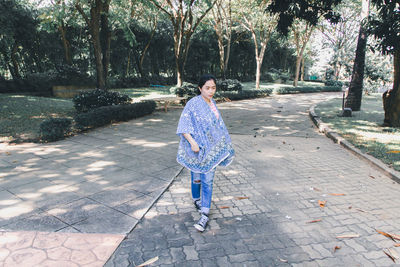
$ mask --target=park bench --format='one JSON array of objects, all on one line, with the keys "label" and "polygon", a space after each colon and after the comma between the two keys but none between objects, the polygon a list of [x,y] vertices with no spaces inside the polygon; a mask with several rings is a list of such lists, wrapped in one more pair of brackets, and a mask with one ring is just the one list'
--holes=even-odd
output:
[{"label": "park bench", "polygon": [[167,112],[170,105],[170,104],[179,102],[183,100],[186,100],[186,97],[173,96],[169,96],[167,97],[151,98],[158,104],[163,105],[165,113],[166,112]]}]

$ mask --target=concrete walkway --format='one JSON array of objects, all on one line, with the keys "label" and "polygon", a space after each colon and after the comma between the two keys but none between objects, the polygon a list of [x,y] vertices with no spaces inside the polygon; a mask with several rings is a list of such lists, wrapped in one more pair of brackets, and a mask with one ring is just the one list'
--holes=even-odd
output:
[{"label": "concrete walkway", "polygon": [[394,263],[383,251],[393,254],[396,249],[392,240],[380,234],[375,229],[400,235],[400,203],[397,198],[400,187],[386,176],[317,132],[308,117],[308,109],[312,104],[334,97],[339,97],[339,93],[276,96],[268,98],[218,104],[232,136],[237,156],[231,167],[218,169],[215,182],[210,227],[201,235],[192,226],[199,216],[194,210],[190,198],[188,172],[176,164],[175,159],[178,140],[174,134],[181,109],[158,113],[143,118],[101,129],[52,144],[0,145],[0,266],[53,266],[62,264],[72,266],[134,266],[154,258],[153,265],[178,266],[274,266],[278,265],[343,266],[369,265],[386,266]]}]

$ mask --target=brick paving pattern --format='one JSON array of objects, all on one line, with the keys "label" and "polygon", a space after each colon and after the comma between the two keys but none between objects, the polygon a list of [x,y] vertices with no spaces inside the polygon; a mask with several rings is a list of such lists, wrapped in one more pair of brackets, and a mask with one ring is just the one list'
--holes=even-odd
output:
[{"label": "brick paving pattern", "polygon": [[[242,102],[236,104],[249,108],[238,122],[231,104],[221,104],[224,115],[237,120],[225,120],[230,125],[237,156],[233,164],[227,168],[219,168],[216,174],[209,228],[203,233],[197,232],[192,224],[200,218],[191,201],[189,172],[184,170],[121,245],[105,266],[134,266],[158,256],[156,266],[392,266],[393,262],[382,250],[388,248],[399,251],[394,241],[376,232],[378,230],[399,234],[400,224],[400,202],[396,200],[400,186],[378,171],[315,131],[301,107],[296,107],[302,118],[292,114],[293,122],[288,121],[279,111],[287,99],[283,98],[273,110],[267,111],[270,99],[253,101],[253,108],[261,114],[259,119],[246,120],[246,113],[252,109]],[[274,115],[282,120],[283,127],[273,128],[268,123]],[[245,120],[246,128],[233,128]],[[353,238],[338,238],[338,236],[358,235]],[[326,201],[322,208],[318,201]]]},{"label": "brick paving pattern", "polygon": [[178,165],[175,160],[178,141],[175,132],[181,109],[160,112],[129,122],[117,124],[51,144],[0,145],[0,266],[63,266],[59,261],[66,261],[65,266],[135,266],[153,259],[151,266],[391,266],[395,264],[384,252],[400,252],[394,241],[380,234],[376,230],[400,235],[400,203],[397,199],[400,186],[382,173],[316,131],[308,116],[308,109],[311,105],[333,97],[341,97],[337,92],[290,96],[279,96],[218,104],[231,134],[237,155],[231,167],[217,169],[209,226],[204,233],[197,232],[193,226],[199,217],[191,202],[189,172]]}]

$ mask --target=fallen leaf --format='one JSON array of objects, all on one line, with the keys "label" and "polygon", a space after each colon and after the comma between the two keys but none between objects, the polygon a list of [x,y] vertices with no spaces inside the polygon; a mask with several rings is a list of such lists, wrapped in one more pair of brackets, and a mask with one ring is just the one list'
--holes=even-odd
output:
[{"label": "fallen leaf", "polygon": [[352,209],[352,206],[349,206],[348,209]]},{"label": "fallen leaf", "polygon": [[338,238],[355,238],[361,236],[358,234],[348,234],[346,235],[342,235],[335,237]]},{"label": "fallen leaf", "polygon": [[16,160],[12,161],[12,163],[19,163],[17,162],[19,161]]},{"label": "fallen leaf", "polygon": [[315,187],[312,189],[316,191],[321,191],[321,190]]},{"label": "fallen leaf", "polygon": [[400,153],[400,150],[390,150],[392,151],[388,151],[385,153]]},{"label": "fallen leaf", "polygon": [[143,267],[151,264],[157,261],[158,261],[159,257],[157,256],[137,266],[138,267]]},{"label": "fallen leaf", "polygon": [[400,240],[400,235],[388,233],[381,231],[376,229],[377,232],[385,236],[390,238],[394,241],[396,240]]},{"label": "fallen leaf", "polygon": [[249,199],[249,197],[243,196],[241,197],[236,197],[237,200]]},{"label": "fallen leaf", "polygon": [[337,252],[335,251],[342,248],[339,246],[335,246],[334,248],[334,252]]},{"label": "fallen leaf", "polygon": [[315,220],[309,221],[306,223],[314,223],[322,221],[322,219],[317,219]]},{"label": "fallen leaf", "polygon": [[326,203],[326,201],[324,201],[318,200],[318,203],[320,207],[325,207]]},{"label": "fallen leaf", "polygon": [[383,251],[388,257],[392,259],[393,262],[396,262],[397,259],[399,259],[399,257],[397,253],[392,249],[388,248],[390,249],[385,250],[387,251],[383,250]]},{"label": "fallen leaf", "polygon": [[221,206],[218,208],[223,209],[229,209],[231,207],[227,206]]},{"label": "fallen leaf", "polygon": [[345,194],[341,193],[331,193],[328,195],[335,196],[345,196]]},{"label": "fallen leaf", "polygon": [[400,243],[396,243],[395,245],[394,243],[394,247],[400,247]]},{"label": "fallen leaf", "polygon": [[11,153],[10,152],[6,152],[5,151],[6,155],[11,155]]},{"label": "fallen leaf", "polygon": [[361,209],[357,208],[356,210],[362,212],[367,212]]},{"label": "fallen leaf", "polygon": [[281,142],[284,144],[286,144],[286,142],[284,141]]},{"label": "fallen leaf", "polygon": [[288,262],[288,260],[279,258],[280,261],[286,263]]},{"label": "fallen leaf", "polygon": [[373,179],[375,179],[375,177],[371,175],[369,177]]}]

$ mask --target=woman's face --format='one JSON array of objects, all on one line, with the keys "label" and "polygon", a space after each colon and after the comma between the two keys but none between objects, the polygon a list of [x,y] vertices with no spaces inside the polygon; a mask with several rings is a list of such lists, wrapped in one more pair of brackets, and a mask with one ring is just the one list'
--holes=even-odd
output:
[{"label": "woman's face", "polygon": [[214,95],[216,91],[216,85],[214,81],[215,80],[209,80],[202,86],[204,87],[200,88],[199,89],[203,98],[205,98],[207,100],[211,100]]}]

